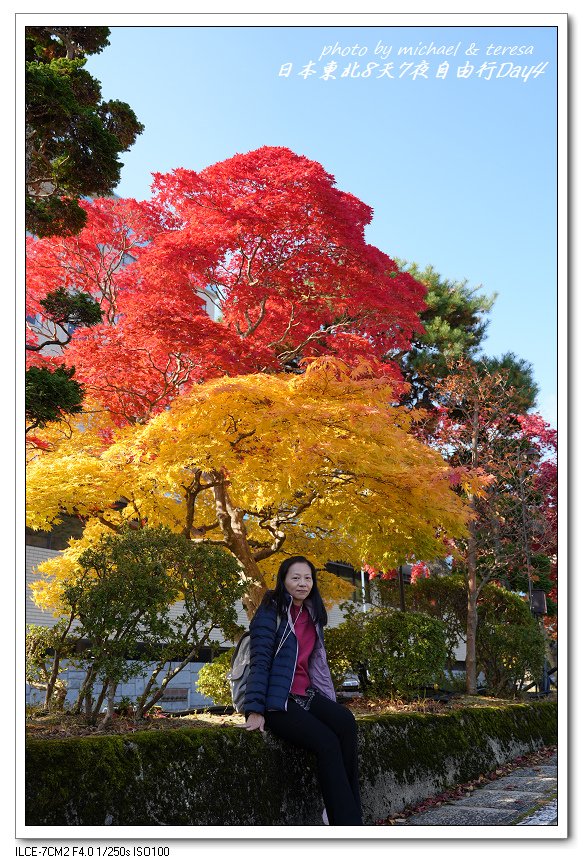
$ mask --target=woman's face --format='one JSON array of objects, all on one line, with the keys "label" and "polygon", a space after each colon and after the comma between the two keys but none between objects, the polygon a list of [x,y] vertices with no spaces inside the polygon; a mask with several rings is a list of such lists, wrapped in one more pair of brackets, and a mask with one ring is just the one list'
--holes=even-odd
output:
[{"label": "woman's face", "polygon": [[284,585],[286,589],[291,596],[294,604],[299,606],[312,590],[313,584],[312,572],[310,566],[304,562],[299,562],[291,565],[288,570],[284,581]]}]

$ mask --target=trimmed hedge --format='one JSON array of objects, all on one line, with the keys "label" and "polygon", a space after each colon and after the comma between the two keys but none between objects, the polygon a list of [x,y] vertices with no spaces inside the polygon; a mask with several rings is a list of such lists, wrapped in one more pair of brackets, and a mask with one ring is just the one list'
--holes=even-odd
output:
[{"label": "trimmed hedge", "polygon": [[[26,770],[27,826],[52,826],[321,825],[322,802],[315,776],[315,757],[278,741],[270,735],[251,734],[239,728],[223,726],[51,740],[28,739],[26,747]],[[557,704],[551,701],[500,707],[464,709],[441,714],[395,713],[358,719],[362,798],[365,823],[371,824],[450,786],[474,778],[515,757],[557,741]]]},{"label": "trimmed hedge", "polygon": [[350,671],[360,671],[366,667],[366,684],[361,680],[367,694],[380,696],[405,695],[438,682],[442,678],[447,659],[446,630],[443,622],[432,616],[419,612],[408,612],[387,608],[377,608],[365,613],[351,608],[349,616],[338,626],[326,630],[327,655],[333,679],[340,690],[344,674]]}]

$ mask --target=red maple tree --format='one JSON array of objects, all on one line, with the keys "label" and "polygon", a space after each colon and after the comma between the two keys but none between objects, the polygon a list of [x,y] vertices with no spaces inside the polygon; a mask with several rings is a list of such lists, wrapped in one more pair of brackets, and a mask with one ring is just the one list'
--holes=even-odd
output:
[{"label": "red maple tree", "polygon": [[390,257],[365,241],[365,228],[372,218],[372,209],[355,197],[338,189],[332,176],[320,164],[281,147],[263,147],[196,172],[182,168],[154,176],[152,199],[145,202],[109,199],[83,203],[89,219],[78,237],[44,241],[30,238],[28,252],[29,315],[36,315],[42,295],[58,286],[85,291],[101,303],[104,314],[101,325],[76,329],[63,354],[90,398],[111,410],[119,423],[136,422],[164,409],[174,396],[195,382],[223,374],[293,371],[307,357],[332,354],[349,362],[365,355],[394,377],[397,389],[401,376],[391,354],[407,349],[414,333],[423,331],[418,317],[424,306],[425,287],[398,267]]}]

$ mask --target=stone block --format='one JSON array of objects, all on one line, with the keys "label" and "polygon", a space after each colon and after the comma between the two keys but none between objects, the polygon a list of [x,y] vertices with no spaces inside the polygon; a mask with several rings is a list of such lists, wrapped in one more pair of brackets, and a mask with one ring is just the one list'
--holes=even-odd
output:
[{"label": "stone block", "polygon": [[466,800],[464,804],[471,808],[487,808],[527,810],[537,803],[540,798],[540,793],[523,791],[524,790],[511,790],[499,789],[495,790],[483,789],[473,794]]},{"label": "stone block", "polygon": [[522,791],[538,793],[554,789],[558,783],[555,777],[525,776],[517,777],[513,774],[505,778],[500,778],[488,784],[486,790],[503,790]]},{"label": "stone block", "polygon": [[509,825],[514,818],[520,814],[520,809],[502,808],[493,808],[465,807],[444,805],[438,808],[431,809],[408,819],[406,825],[429,826],[473,826],[496,825]]},{"label": "stone block", "polygon": [[527,778],[557,778],[557,765],[544,765],[546,766],[534,767],[526,767],[515,770],[511,773],[513,778],[518,778],[522,777]]}]

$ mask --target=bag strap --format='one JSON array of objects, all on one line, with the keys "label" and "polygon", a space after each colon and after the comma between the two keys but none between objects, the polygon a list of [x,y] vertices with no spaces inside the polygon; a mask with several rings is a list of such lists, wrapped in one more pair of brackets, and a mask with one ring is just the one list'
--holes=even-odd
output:
[{"label": "bag strap", "polygon": [[[274,658],[278,654],[288,636],[292,633],[292,628],[287,621],[285,626],[283,634],[278,647],[275,653]],[[277,619],[276,632],[281,621],[281,617],[278,615]]]}]

